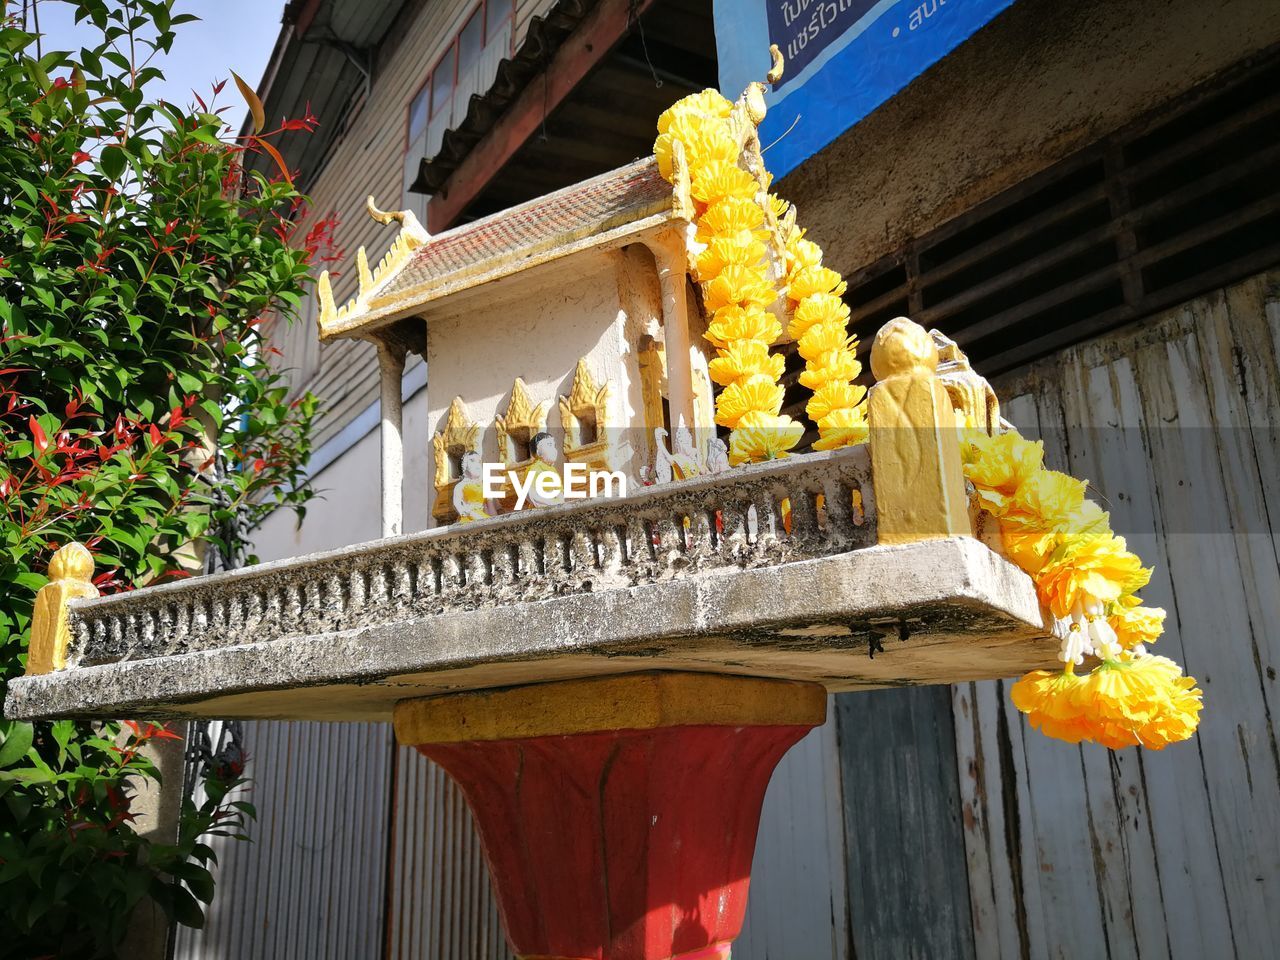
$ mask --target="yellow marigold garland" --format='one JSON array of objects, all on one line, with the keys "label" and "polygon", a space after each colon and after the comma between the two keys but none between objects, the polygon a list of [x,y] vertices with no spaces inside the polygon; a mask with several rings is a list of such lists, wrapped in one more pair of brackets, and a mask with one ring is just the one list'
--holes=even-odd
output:
[{"label": "yellow marigold garland", "polygon": [[732,464],[785,457],[801,438],[803,428],[781,412],[784,390],[779,384],[785,360],[769,351],[782,326],[769,308],[778,297],[766,263],[765,212],[755,200],[760,186],[751,174],[739,166],[739,151],[729,119],[733,104],[711,89],[682,99],[659,117],[655,153],[663,177],[674,179],[675,142],[681,143],[691,182],[691,194],[696,210],[696,240],[703,245],[694,262],[705,305],[713,316],[705,336],[719,353],[709,366],[710,377],[723,388],[716,398],[716,423],[731,429],[729,458]]},{"label": "yellow marigold garland", "polygon": [[[1163,631],[1164,610],[1143,607],[1135,592],[1146,585],[1151,573],[1110,528],[1108,515],[1084,496],[1085,483],[1043,467],[1043,448],[1009,431],[991,437],[975,431],[964,440],[964,470],[983,508],[997,518],[1005,554],[1033,577],[1042,603],[1066,625],[1061,671],[1033,671],[1012,686],[1012,702],[1046,735],[1071,742],[1093,741],[1112,748],[1139,745],[1157,749],[1192,736],[1198,723],[1202,693],[1173,661],[1145,652]],[[703,246],[694,263],[712,319],[705,335],[718,351],[709,373],[723,388],[717,398],[716,422],[731,429],[730,459],[734,464],[783,456],[800,440],[801,427],[782,414],[782,358],[769,352],[782,327],[769,308],[777,298],[765,261],[767,231],[756,180],[741,167],[729,119],[733,105],[713,89],[681,99],[659,118],[655,153],[662,176],[674,180],[675,142],[682,144],[696,212],[696,240]],[[786,291],[792,315],[788,330],[806,364],[799,381],[814,392],[805,411],[820,429],[816,449],[830,449],[866,441],[865,389],[853,383],[860,372],[855,339],[846,332],[850,312],[841,297],[847,287],[838,273],[822,265],[822,250],[791,224],[785,237]],[[769,212],[777,223],[787,223],[788,204],[769,193]],[[1100,663],[1084,675],[1074,672],[1088,655]]]},{"label": "yellow marigold garland", "polygon": [[[1041,602],[1067,627],[1059,658],[1064,664],[1062,671],[1034,671],[1013,684],[1010,697],[1032,726],[1049,736],[1074,743],[1090,741],[1115,749],[1136,745],[1156,749],[1191,737],[1198,723],[1202,693],[1172,660],[1145,652],[1162,633],[1165,611],[1143,606],[1135,593],[1148,583],[1151,573],[1111,530],[1107,513],[1085,497],[1086,483],[1043,467],[1043,447],[1009,430],[991,437],[977,430],[966,435],[962,448],[965,473],[983,508],[997,519],[1005,553],[1034,579]],[[1097,657],[1099,664],[1083,676],[1074,672],[1087,656]]]},{"label": "yellow marigold garland", "polygon": [[[725,388],[717,399],[717,423],[733,428],[729,457],[733,463],[784,456],[801,438],[801,427],[780,413],[782,392],[762,389],[758,378],[769,377],[776,383],[781,375],[780,365],[767,356],[769,346],[781,331],[775,317],[766,310],[777,298],[765,264],[765,212],[757,201],[758,183],[740,164],[729,118],[734,106],[715,90],[705,90],[678,102],[660,116],[655,151],[662,176],[674,179],[675,142],[682,144],[696,210],[696,240],[706,247],[697,255],[695,266],[712,319],[707,335],[725,362],[713,361],[713,378]],[[853,383],[862,369],[856,358],[856,339],[847,334],[849,311],[840,298],[847,286],[838,273],[822,265],[822,249],[791,224],[784,239],[786,262],[786,295],[794,317],[788,329],[807,365],[800,382],[815,393],[805,411],[820,429],[816,449],[832,449],[866,440],[865,389]],[[768,194],[769,214],[781,224],[789,208],[785,201]],[[752,341],[762,348],[744,347]]]},{"label": "yellow marigold garland", "polygon": [[[814,444],[814,449],[827,450],[867,441],[868,431],[865,416],[865,388],[853,383],[862,370],[856,356],[857,340],[847,333],[850,311],[841,298],[847,286],[840,274],[822,265],[822,250],[817,244],[805,238],[803,230],[793,225],[785,239],[787,271],[787,294],[793,313],[787,332],[796,342],[806,365],[799,382],[814,392],[806,408],[807,416],[818,425],[819,438]],[[785,216],[787,205],[776,197],[771,197],[774,211],[780,217]]]}]

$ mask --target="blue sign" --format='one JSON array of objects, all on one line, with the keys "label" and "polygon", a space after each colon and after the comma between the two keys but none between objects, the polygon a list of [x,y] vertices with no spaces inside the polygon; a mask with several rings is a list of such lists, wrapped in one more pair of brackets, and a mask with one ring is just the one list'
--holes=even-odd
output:
[{"label": "blue sign", "polygon": [[714,0],[721,91],[732,100],[751,81],[763,80],[770,66],[769,45],[776,44],[786,59],[783,80],[767,95],[768,113],[760,131],[769,170],[782,178],[897,93],[930,66],[944,57],[1015,0]]}]

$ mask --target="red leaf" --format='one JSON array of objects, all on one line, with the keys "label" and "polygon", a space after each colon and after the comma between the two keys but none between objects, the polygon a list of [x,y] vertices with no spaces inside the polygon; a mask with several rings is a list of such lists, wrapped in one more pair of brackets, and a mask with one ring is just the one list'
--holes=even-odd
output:
[{"label": "red leaf", "polygon": [[45,432],[35,417],[33,416],[29,418],[29,426],[34,439],[35,451],[37,456],[41,455],[49,448],[49,442]]},{"label": "red leaf", "polygon": [[277,149],[266,140],[259,137],[252,138],[275,160],[284,179],[292,186],[293,182],[292,177],[282,156]]},{"label": "red leaf", "polygon": [[231,76],[249,107],[253,121],[255,133],[260,133],[265,125],[265,116],[262,103],[254,89],[250,86],[232,70]]}]

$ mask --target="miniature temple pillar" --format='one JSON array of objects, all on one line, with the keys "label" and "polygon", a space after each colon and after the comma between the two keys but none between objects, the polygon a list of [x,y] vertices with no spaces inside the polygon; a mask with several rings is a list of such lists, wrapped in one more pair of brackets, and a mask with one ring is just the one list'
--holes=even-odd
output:
[{"label": "miniature temple pillar", "polygon": [[773,769],[788,748],[825,719],[826,694],[821,685],[733,676],[670,672],[563,681],[402,702],[395,709],[396,736],[445,768],[461,787],[478,824],[508,936],[518,957],[529,960],[725,960],[742,925],[761,806]]},{"label": "miniature temple pillar", "polygon": [[382,537],[396,536],[403,532],[403,424],[402,382],[407,352],[404,347],[392,340],[382,338],[376,343],[380,376],[381,440],[381,497]]},{"label": "miniature temple pillar", "polygon": [[691,349],[687,289],[688,264],[683,237],[668,231],[646,244],[654,255],[662,297],[663,327],[666,349],[668,400],[672,427],[683,422],[687,427],[696,423],[695,415],[690,356]]},{"label": "miniature temple pillar", "polygon": [[876,381],[867,400],[871,457],[879,542],[885,545],[973,533],[960,457],[958,421],[946,388],[936,375],[940,356],[934,340],[924,328],[902,316],[880,328],[871,351],[871,368]]}]

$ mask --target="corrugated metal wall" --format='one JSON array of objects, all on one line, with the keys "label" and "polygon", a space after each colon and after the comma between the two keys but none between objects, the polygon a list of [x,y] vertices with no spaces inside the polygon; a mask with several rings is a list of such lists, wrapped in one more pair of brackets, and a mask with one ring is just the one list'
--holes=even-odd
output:
[{"label": "corrugated metal wall", "polygon": [[1119,752],[1057,743],[1027,730],[1001,683],[970,684],[953,690],[977,955],[981,957],[1280,957],[1280,768],[1275,727],[1280,659],[1280,272],[1272,272],[1187,304],[1125,331],[1069,350],[1003,386],[1007,416],[1027,434],[1043,436],[1050,462],[1090,481],[1133,546],[1156,570],[1145,599],[1168,610],[1167,632],[1155,650],[1178,660],[1202,682],[1206,706],[1197,739],[1159,753]]},{"label": "corrugated metal wall", "polygon": [[505,939],[481,844],[462,793],[442,769],[409,747],[396,749],[394,783],[395,808],[391,844],[391,873],[386,957],[390,960],[509,960],[512,956]]},{"label": "corrugated metal wall", "polygon": [[213,837],[210,842],[218,854],[217,891],[203,930],[178,929],[176,960],[254,960],[258,958],[314,960],[361,960],[382,955],[390,783],[391,729],[383,724],[245,722],[242,737],[248,756],[246,772],[253,781],[247,796],[257,807],[259,818],[249,829],[252,843]]},{"label": "corrugated metal wall", "polygon": [[837,745],[837,711],[834,698],[829,698],[827,723],[809,734],[785,755],[769,784],[762,810],[746,919],[740,936],[733,946],[733,960],[846,960],[848,941],[844,861],[845,849],[840,780],[840,757]]}]

